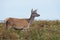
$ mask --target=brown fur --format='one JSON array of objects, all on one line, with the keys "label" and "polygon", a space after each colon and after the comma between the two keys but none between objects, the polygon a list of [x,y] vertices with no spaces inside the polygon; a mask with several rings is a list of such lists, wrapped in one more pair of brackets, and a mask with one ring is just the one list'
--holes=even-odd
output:
[{"label": "brown fur", "polygon": [[27,27],[29,23],[29,19],[24,19],[12,18],[7,18],[9,19],[5,22],[7,23],[6,26],[8,30],[8,26],[10,26],[10,29],[12,27],[23,28]]}]

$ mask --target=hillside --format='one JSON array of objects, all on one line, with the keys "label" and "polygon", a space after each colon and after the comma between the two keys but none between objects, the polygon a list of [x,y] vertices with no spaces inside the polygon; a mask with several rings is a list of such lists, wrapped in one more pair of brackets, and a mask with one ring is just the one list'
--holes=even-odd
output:
[{"label": "hillside", "polygon": [[38,20],[40,21],[36,21],[31,25],[28,33],[25,32],[20,30],[16,30],[12,29],[8,30],[5,29],[4,24],[0,23],[0,40],[60,40],[60,21],[58,20],[48,20],[50,21],[44,20]]}]

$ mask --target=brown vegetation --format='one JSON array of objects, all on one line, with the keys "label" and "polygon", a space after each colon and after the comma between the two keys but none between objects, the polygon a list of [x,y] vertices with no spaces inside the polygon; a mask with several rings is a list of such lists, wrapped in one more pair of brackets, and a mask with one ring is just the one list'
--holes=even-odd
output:
[{"label": "brown vegetation", "polygon": [[[8,31],[5,30],[4,25],[5,24],[0,24],[0,40],[26,40],[24,39],[29,40],[60,40],[60,21],[59,20],[55,20],[51,21],[52,20],[47,21],[45,20],[41,20],[39,21],[35,21],[31,26],[29,30],[30,30],[27,35],[29,36],[26,36],[24,31],[17,30],[11,29]],[[26,37],[27,37],[27,38],[26,39]]]}]

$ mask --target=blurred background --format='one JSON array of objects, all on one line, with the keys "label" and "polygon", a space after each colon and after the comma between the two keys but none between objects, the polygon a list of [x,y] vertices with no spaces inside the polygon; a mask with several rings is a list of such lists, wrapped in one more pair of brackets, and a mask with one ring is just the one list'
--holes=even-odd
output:
[{"label": "blurred background", "polygon": [[41,16],[37,18],[34,19],[39,20],[60,20],[60,0],[0,0],[0,20],[4,20],[4,19],[9,17],[20,18],[29,18],[31,14],[31,9],[35,9],[33,10],[37,9],[37,11]]},{"label": "blurred background", "polygon": [[[0,40],[6,40],[4,39],[9,40],[19,40],[17,39],[22,40],[27,40],[25,39],[30,40],[60,40],[60,0],[0,0]],[[4,22],[5,18],[13,17],[14,18],[29,18],[31,14],[31,9],[35,9],[33,10],[37,9],[37,13],[41,15],[40,17],[36,17],[34,22],[32,24],[29,29],[31,31],[27,32],[26,32],[19,30],[18,31],[13,29],[13,26],[10,30],[6,30],[5,28],[6,26]]]}]

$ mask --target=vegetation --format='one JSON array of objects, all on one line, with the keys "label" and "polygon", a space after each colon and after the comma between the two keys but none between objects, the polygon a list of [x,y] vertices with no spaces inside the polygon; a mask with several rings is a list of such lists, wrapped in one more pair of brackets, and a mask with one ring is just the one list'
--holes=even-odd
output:
[{"label": "vegetation", "polygon": [[35,21],[31,26],[29,30],[30,31],[26,33],[26,32],[20,30],[16,30],[12,29],[8,30],[5,29],[4,24],[0,23],[0,40],[60,40],[60,21],[58,20],[52,20],[54,21],[48,20],[50,21],[44,20],[38,20],[40,21]]}]

